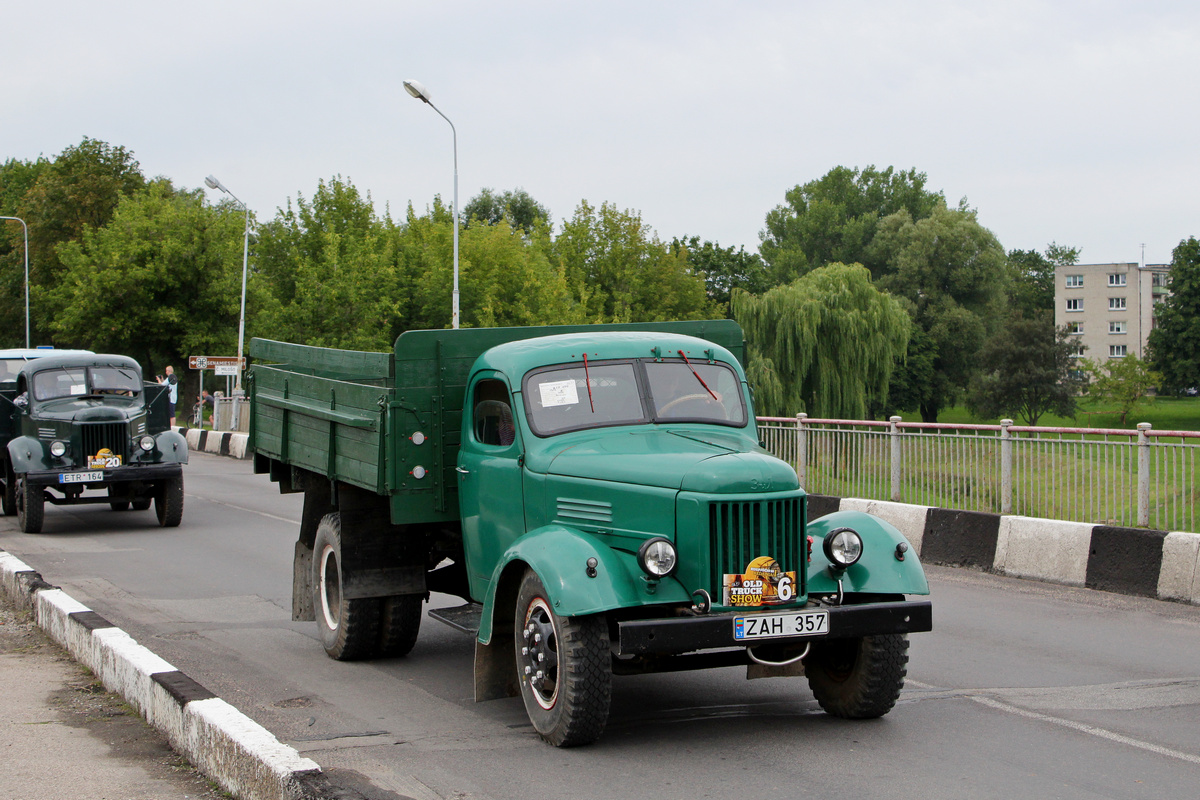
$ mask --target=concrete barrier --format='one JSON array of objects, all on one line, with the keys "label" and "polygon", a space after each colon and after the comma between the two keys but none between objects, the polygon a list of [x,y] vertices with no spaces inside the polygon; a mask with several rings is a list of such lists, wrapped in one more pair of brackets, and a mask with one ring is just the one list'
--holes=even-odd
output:
[{"label": "concrete barrier", "polygon": [[32,609],[39,625],[77,661],[90,669],[107,689],[121,696],[199,770],[240,800],[307,800],[324,796],[362,797],[355,792],[339,788],[334,796],[328,793],[329,786],[318,765],[279,741],[270,732],[178,670],[118,628],[59,589],[46,584],[39,574],[10,554],[0,550],[0,587],[20,606]]},{"label": "concrete barrier", "polygon": [[247,459],[252,455],[248,447],[248,434],[244,433],[188,428],[180,428],[179,431],[185,436],[190,450],[209,453],[241,459]]}]

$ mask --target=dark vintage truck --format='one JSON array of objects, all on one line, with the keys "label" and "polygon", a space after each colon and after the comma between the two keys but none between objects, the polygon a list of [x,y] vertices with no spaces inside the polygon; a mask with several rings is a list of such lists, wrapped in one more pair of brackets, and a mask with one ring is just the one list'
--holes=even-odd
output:
[{"label": "dark vintage truck", "polygon": [[268,474],[283,492],[305,493],[294,559],[293,617],[316,621],[324,648],[335,660],[403,655],[413,647],[430,592],[458,596],[465,604],[429,610],[429,615],[474,636],[476,700],[521,695],[536,732],[555,746],[583,745],[599,738],[607,722],[613,675],[745,665],[749,677],[803,675],[826,712],[848,718],[880,717],[894,706],[906,676],[908,633],[931,630],[931,602],[923,569],[901,533],[883,520],[858,512],[838,512],[810,522],[794,469],[761,447],[742,361],[742,329],[732,321],[671,323],[405,332],[388,353],[349,352],[257,339],[252,342],[250,441],[256,474]]},{"label": "dark vintage truck", "polygon": [[22,360],[20,369],[0,382],[0,455],[4,487],[3,510],[5,515],[17,514],[21,531],[34,534],[43,530],[45,502],[60,505],[106,503],[114,510],[155,508],[160,526],[179,526],[182,516],[184,493],[182,466],[189,460],[186,439],[170,427],[164,386],[143,381],[141,367],[127,356],[75,352],[53,354]]}]

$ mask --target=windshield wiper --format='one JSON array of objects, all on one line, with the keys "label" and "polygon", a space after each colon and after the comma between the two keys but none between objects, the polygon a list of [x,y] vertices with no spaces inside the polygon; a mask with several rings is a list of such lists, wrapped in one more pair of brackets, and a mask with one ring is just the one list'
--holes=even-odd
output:
[{"label": "windshield wiper", "polygon": [[692,366],[687,357],[681,349],[676,352],[678,352],[689,369],[699,382],[712,398],[718,402],[720,402],[719,398],[713,392]]}]

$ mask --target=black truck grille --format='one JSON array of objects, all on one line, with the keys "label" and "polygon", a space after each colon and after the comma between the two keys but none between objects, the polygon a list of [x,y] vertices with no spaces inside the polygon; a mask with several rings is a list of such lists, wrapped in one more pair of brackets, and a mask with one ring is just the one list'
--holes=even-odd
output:
[{"label": "black truck grille", "polygon": [[92,456],[97,454],[103,449],[108,449],[111,453],[121,456],[123,460],[127,460],[130,440],[127,423],[93,423],[80,425],[81,447],[85,456]]},{"label": "black truck grille", "polygon": [[803,498],[798,497],[775,500],[744,502],[716,502],[709,505],[710,531],[710,583],[715,601],[719,602],[724,574],[743,574],[751,561],[760,556],[772,556],[784,571],[796,571],[802,594],[806,580],[806,569],[802,560],[807,558],[802,520]]}]

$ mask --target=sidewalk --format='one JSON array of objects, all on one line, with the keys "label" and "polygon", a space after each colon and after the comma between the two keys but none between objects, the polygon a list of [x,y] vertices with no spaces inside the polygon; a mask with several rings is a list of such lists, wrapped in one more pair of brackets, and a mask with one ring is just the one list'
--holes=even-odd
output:
[{"label": "sidewalk", "polygon": [[27,610],[16,608],[7,593],[0,591],[0,765],[0,797],[4,800],[123,800],[130,797],[145,800],[192,798],[211,800],[230,797],[202,776],[169,746],[165,736],[154,729],[118,697],[105,690],[91,673],[47,637]]}]

